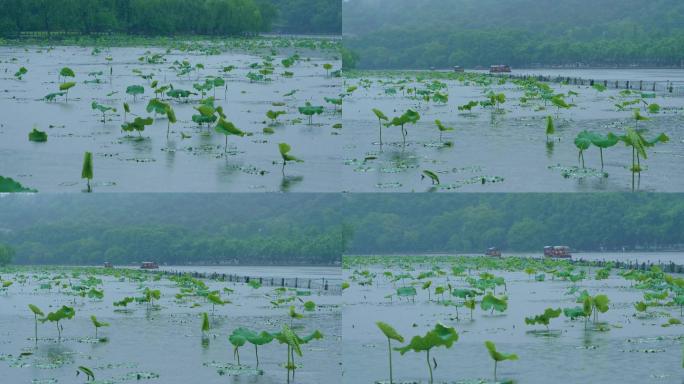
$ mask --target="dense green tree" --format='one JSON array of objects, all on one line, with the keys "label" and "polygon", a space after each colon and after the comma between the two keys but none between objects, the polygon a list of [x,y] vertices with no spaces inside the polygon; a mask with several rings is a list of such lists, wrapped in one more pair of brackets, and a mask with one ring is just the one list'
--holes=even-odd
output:
[{"label": "dense green tree", "polygon": [[608,194],[527,194],[421,195],[382,195],[350,196],[345,206],[345,221],[354,225],[354,237],[348,248],[349,253],[466,252],[481,252],[488,247],[495,246],[508,251],[540,251],[544,245],[568,245],[577,250],[618,250],[681,248],[684,244],[684,200],[684,195]]},{"label": "dense green tree", "polygon": [[632,65],[657,66],[680,66],[684,57],[684,2],[677,0],[656,0],[645,2],[637,0],[566,0],[562,1],[540,0],[395,0],[390,7],[385,0],[349,0],[344,3],[344,17],[345,47],[359,55],[358,68],[447,68],[457,65],[472,67],[506,63],[518,67],[537,65],[575,65],[579,63],[596,66]]},{"label": "dense green tree", "polygon": [[248,195],[218,195],[210,199],[199,199],[194,195],[173,196],[169,195],[140,196],[128,200],[124,195],[95,196],[87,201],[67,196],[37,196],[25,199],[10,196],[0,201],[0,243],[11,244],[16,251],[15,263],[68,264],[99,264],[107,260],[119,264],[151,260],[179,264],[192,262],[265,264],[333,264],[340,261],[343,250],[352,237],[351,228],[344,225],[340,213],[340,200],[338,196],[288,196],[272,195],[266,199]]},{"label": "dense green tree", "polygon": [[239,35],[270,31],[276,23],[278,30],[295,33],[341,33],[341,3],[336,0],[0,0],[0,36],[11,37],[16,36],[21,32],[45,32],[49,35],[58,32],[72,32],[84,34],[114,32],[147,35],[167,35],[190,34],[213,35]]}]

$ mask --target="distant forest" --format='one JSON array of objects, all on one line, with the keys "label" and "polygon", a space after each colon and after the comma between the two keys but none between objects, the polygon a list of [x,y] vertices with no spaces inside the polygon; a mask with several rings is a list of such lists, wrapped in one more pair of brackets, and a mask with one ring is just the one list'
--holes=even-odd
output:
[{"label": "distant forest", "polygon": [[594,66],[680,66],[684,58],[684,0],[562,0],[345,0],[344,5],[343,31],[345,47],[358,56],[358,61],[351,55],[347,56],[346,67],[356,66],[361,69],[408,69],[447,68],[458,65],[470,68],[495,64],[507,64],[517,67],[542,66],[573,66],[579,64]]},{"label": "distant forest", "polygon": [[17,264],[68,264],[85,265],[100,264],[106,261],[121,264],[149,261],[173,264],[200,263],[235,263],[251,265],[274,265],[309,264],[332,265],[339,261],[351,233],[341,225],[340,206],[341,199],[337,195],[195,194],[102,194],[93,196],[70,195],[15,195],[0,197],[0,250],[3,243],[9,245],[14,251],[13,262]]},{"label": "distant forest", "polygon": [[307,34],[341,34],[341,4],[339,0],[0,0],[0,37],[17,37],[23,32],[43,32],[49,34],[69,32],[82,34],[107,33],[118,33],[157,36],[188,35],[211,35],[216,36],[252,34],[262,32],[277,32]]},{"label": "distant forest", "polygon": [[544,245],[567,245],[576,250],[594,251],[601,250],[666,249],[673,248],[684,249],[684,194],[629,194],[596,193],[592,194],[508,194],[402,195],[346,195],[345,220],[353,225],[354,237],[347,250],[347,254],[364,254],[450,252],[482,253],[486,248],[494,246],[506,251],[533,251],[540,253]]},{"label": "distant forest", "polygon": [[540,251],[544,245],[569,245],[575,250],[594,251],[601,250],[684,249],[684,194],[638,194],[595,193],[591,194],[208,194],[179,194],[10,195],[0,196],[0,266],[4,255],[11,254],[16,264],[98,264],[109,261],[119,264],[146,261],[174,264],[199,263],[235,263],[257,265],[300,264],[332,265],[340,261],[342,254],[364,254],[456,252],[480,253],[488,247],[495,246],[505,251]]}]

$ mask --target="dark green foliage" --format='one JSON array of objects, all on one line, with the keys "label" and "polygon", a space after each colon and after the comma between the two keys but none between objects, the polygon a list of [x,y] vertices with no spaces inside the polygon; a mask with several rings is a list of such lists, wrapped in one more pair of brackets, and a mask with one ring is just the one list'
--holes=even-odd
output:
[{"label": "dark green foliage", "polygon": [[18,182],[12,179],[12,178],[0,176],[0,193],[9,193],[32,192],[38,192],[34,189],[28,188],[23,186]]},{"label": "dark green foliage", "polygon": [[665,0],[646,2],[635,0],[607,0],[599,2],[587,0],[546,1],[530,0],[396,0],[389,7],[386,0],[355,0],[344,2],[344,27],[346,48],[359,55],[359,60],[347,60],[361,68],[448,68],[458,65],[467,67],[484,66],[503,63],[518,67],[535,64],[548,65],[583,63],[589,65],[606,66],[635,64],[655,66],[680,66],[681,47],[684,42],[684,25],[681,21],[684,10],[684,2],[677,0]]},{"label": "dark green foliage", "polygon": [[[273,30],[291,33],[305,33],[342,34],[342,0],[271,0],[277,10],[278,16],[273,24]],[[269,3],[269,0],[257,0],[258,3]]]},{"label": "dark green foliage", "polygon": [[684,224],[684,195],[655,196],[619,194],[581,194],[560,196],[551,194],[525,195],[419,196],[402,195],[364,196],[348,196],[349,201],[345,209],[347,221],[354,224],[354,237],[348,252],[360,254],[428,252],[471,252],[480,253],[492,246],[511,251],[540,251],[544,245],[570,245],[573,249],[596,250],[602,247],[613,250],[650,245],[664,247],[684,243],[684,233],[680,229]]},{"label": "dark green foliage", "polygon": [[339,0],[115,0],[1,0],[0,5],[0,36],[13,37],[22,32],[36,31],[54,34],[66,31],[86,34],[115,32],[131,34],[165,36],[181,34],[196,35],[240,35],[272,30],[302,33],[341,33],[341,4]]},{"label": "dark green foliage", "polygon": [[38,142],[47,142],[48,138],[48,137],[47,133],[43,131],[39,131],[37,128],[33,128],[33,130],[28,134],[29,141]]},{"label": "dark green foliage", "polygon": [[152,255],[165,255],[161,261],[178,264],[190,262],[238,262],[242,264],[332,264],[341,260],[342,251],[350,237],[349,229],[344,226],[340,196],[313,195],[289,196],[272,195],[266,200],[263,196],[219,194],[209,199],[199,199],[197,194],[153,194],[132,199],[124,194],[95,194],[86,199],[75,199],[66,195],[36,195],[31,198],[7,196],[0,199],[0,223],[11,223],[12,231],[0,231],[0,241],[16,249],[15,264],[37,263],[46,264],[100,264],[106,261],[119,265],[147,259]]}]

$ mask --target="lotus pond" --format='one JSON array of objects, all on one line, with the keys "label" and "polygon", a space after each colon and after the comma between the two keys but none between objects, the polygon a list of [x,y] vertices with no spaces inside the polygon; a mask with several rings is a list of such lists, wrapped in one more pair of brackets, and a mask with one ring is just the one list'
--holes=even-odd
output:
[{"label": "lotus pond", "polygon": [[636,383],[681,383],[683,368],[682,307],[684,303],[684,277],[664,273],[657,268],[644,271],[631,271],[558,260],[515,257],[500,258],[453,256],[360,256],[343,258],[344,291],[343,296],[343,354],[345,383],[476,383],[510,382],[529,383],[567,382]]},{"label": "lotus pond", "polygon": [[[131,382],[170,383],[202,382],[207,383],[339,383],[341,319],[340,296],[313,290],[261,286],[256,280],[243,284],[224,281],[194,279],[186,275],[165,275],[130,269],[43,267],[0,269],[0,373],[4,382],[21,383],[119,383]],[[308,267],[296,267],[305,271]]]},{"label": "lotus pond", "polygon": [[163,44],[130,47],[102,44],[94,46],[0,46],[0,158],[0,175],[42,192],[111,192],[316,191],[336,190],[335,169],[339,168],[341,120],[338,42],[334,39],[269,37],[265,38],[200,41],[167,41]]},{"label": "lotus pond", "polygon": [[[372,71],[345,73],[343,119],[345,123],[344,174],[344,190],[365,192],[372,191],[559,192],[584,191],[624,191],[637,190],[670,192],[684,190],[684,135],[682,131],[684,98],[675,93],[608,89],[599,84],[588,86],[506,79],[482,73]],[[682,81],[684,72],[675,70],[650,70],[642,73],[635,69],[628,78]],[[626,76],[623,70],[614,75],[605,70],[600,75],[607,79]]]}]

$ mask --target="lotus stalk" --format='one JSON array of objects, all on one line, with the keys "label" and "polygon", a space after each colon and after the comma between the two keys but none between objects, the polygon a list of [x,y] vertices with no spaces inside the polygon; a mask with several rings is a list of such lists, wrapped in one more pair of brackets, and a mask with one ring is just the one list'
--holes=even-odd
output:
[{"label": "lotus stalk", "polygon": [[401,335],[392,327],[390,325],[383,322],[376,322],[377,327],[383,332],[387,339],[388,345],[389,367],[390,384],[393,384],[393,378],[392,355],[392,351],[391,340],[395,340],[398,342],[403,343],[405,338]]}]

